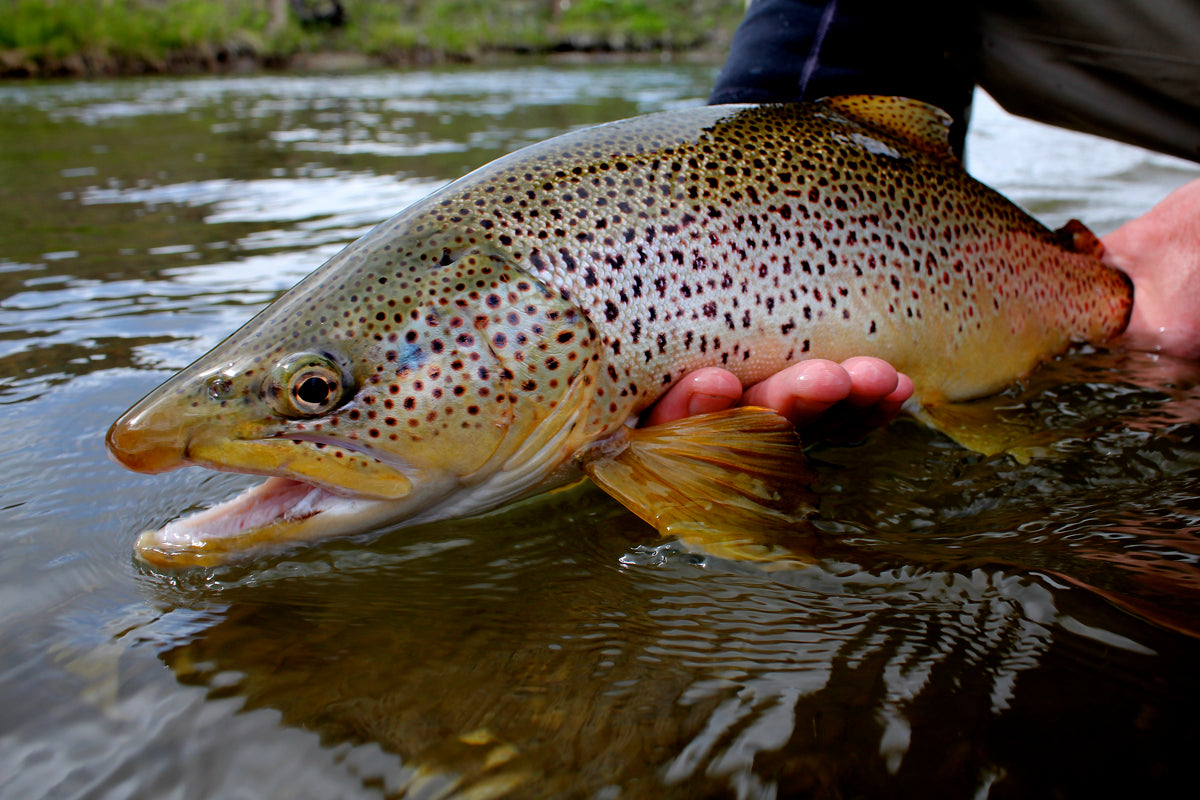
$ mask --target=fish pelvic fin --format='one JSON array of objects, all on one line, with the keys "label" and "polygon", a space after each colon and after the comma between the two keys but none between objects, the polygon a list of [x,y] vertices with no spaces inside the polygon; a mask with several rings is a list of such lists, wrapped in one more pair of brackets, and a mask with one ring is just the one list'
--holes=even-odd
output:
[{"label": "fish pelvic fin", "polygon": [[808,489],[810,476],[795,429],[785,418],[766,408],[747,407],[694,416],[662,425],[621,432],[581,456],[581,466],[597,485],[663,534],[715,556],[742,561],[761,562],[771,568],[788,568],[814,563],[815,534],[806,519],[814,512],[814,496]]},{"label": "fish pelvic fin", "polygon": [[835,109],[844,115],[849,116],[875,131],[904,142],[934,156],[949,158],[955,158],[949,139],[949,133],[952,122],[951,116],[936,106],[920,101],[903,97],[883,95],[847,95],[828,97],[818,100],[816,104]]},{"label": "fish pelvic fin", "polygon": [[913,413],[917,418],[965,448],[986,456],[1007,455],[1021,464],[1027,464],[1037,458],[1053,456],[1055,443],[1064,437],[1063,433],[1046,429],[1030,412],[1007,397],[993,397],[969,402],[943,403],[922,406]]}]

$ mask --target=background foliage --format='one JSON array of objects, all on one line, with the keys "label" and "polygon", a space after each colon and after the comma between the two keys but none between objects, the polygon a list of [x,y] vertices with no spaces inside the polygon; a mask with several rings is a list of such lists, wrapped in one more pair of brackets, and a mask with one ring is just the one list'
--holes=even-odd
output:
[{"label": "background foliage", "polygon": [[356,53],[383,62],[477,58],[489,53],[510,52],[677,50],[725,43],[742,14],[743,0],[339,0],[6,0],[7,11],[0,15],[0,74],[100,73],[218,69],[248,62],[280,67],[299,54],[326,52]]}]

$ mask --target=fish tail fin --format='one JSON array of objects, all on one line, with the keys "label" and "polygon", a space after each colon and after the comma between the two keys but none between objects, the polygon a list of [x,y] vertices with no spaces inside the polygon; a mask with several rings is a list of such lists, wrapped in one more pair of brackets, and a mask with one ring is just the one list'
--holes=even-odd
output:
[{"label": "fish tail fin", "polygon": [[[1132,314],[1134,287],[1132,280],[1123,270],[1105,261],[1102,272],[1106,295],[1113,298],[1114,313],[1106,317],[1097,315],[1096,320],[1100,322],[1101,328],[1088,337],[1089,341],[1100,343],[1120,334],[1127,328]],[[1055,240],[1064,250],[1100,261],[1104,260],[1105,248],[1102,241],[1083,223],[1076,219],[1072,219],[1053,233]]]},{"label": "fish tail fin", "polygon": [[1103,244],[1097,236],[1083,223],[1076,219],[1071,219],[1061,227],[1054,231],[1054,236],[1061,247],[1068,251],[1101,259],[1105,253]]},{"label": "fish tail fin", "polygon": [[[678,421],[623,433],[623,445],[617,453],[584,457],[583,468],[593,481],[665,536],[676,537],[713,555],[744,561],[766,562],[777,568],[813,563],[815,539],[807,518],[815,511],[804,456],[793,426],[781,416],[764,408],[748,407],[689,417]],[[617,449],[608,443],[604,450]]]}]

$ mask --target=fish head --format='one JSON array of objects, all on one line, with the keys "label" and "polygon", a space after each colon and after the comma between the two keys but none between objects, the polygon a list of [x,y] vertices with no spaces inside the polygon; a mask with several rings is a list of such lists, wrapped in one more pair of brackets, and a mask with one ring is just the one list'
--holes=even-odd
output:
[{"label": "fish head", "polygon": [[485,510],[523,495],[567,464],[587,409],[598,366],[595,329],[566,298],[519,268],[508,253],[479,246],[422,257],[395,242],[385,247],[369,236],[332,260],[201,359],[152,392],[113,424],[106,438],[113,459],[136,472],[156,473],[190,465],[273,477],[245,497],[142,536],[138,552],[154,563],[215,563],[266,545],[349,534],[403,520],[421,521]]}]

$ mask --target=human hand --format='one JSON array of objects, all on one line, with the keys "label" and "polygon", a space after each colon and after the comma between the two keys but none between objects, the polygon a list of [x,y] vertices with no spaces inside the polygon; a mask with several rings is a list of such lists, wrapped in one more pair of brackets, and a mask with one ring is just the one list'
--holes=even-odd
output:
[{"label": "human hand", "polygon": [[811,359],[794,364],[743,391],[740,382],[731,372],[715,367],[703,368],[684,377],[644,415],[641,425],[660,424],[691,415],[719,411],[738,405],[755,405],[773,409],[791,421],[805,438],[854,439],[891,420],[913,392],[912,380],[879,358],[855,357],[839,363],[823,359]]},{"label": "human hand", "polygon": [[1128,222],[1101,239],[1105,249],[1103,260],[1125,272],[1134,283],[1134,303],[1128,327],[1117,342],[1132,349],[1154,351],[1191,359],[1200,358],[1200,178],[1174,191],[1145,214]]}]

